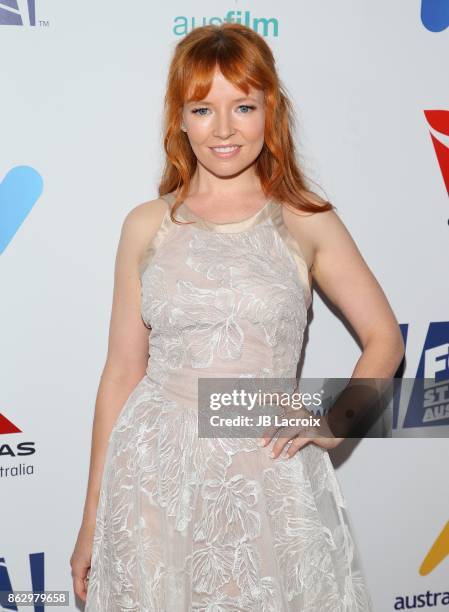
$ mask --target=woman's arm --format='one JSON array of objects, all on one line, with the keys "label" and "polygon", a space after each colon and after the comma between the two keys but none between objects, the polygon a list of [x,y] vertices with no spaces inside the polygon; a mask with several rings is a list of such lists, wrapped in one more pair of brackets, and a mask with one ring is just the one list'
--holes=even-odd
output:
[{"label": "woman's arm", "polygon": [[380,285],[372,273],[347,229],[334,210],[316,215],[310,224],[311,237],[315,251],[311,272],[314,280],[353,328],[362,346],[362,353],[355,366],[352,376],[360,378],[388,378],[394,375],[404,355],[404,345],[398,322]]},{"label": "woman's arm", "polygon": [[380,285],[369,268],[349,232],[337,214],[333,211],[308,215],[294,211],[289,206],[284,212],[284,220],[289,230],[299,243],[309,266],[312,278],[315,282],[352,327],[362,346],[362,353],[353,371],[353,377],[380,378],[393,376],[401,362],[404,352],[404,345],[398,322]]},{"label": "woman's arm", "polygon": [[367,417],[373,421],[379,416],[386,392],[391,390],[391,380],[398,368],[404,355],[404,343],[397,320],[381,287],[369,268],[351,236],[341,220],[333,210],[316,217],[312,234],[315,246],[315,254],[312,267],[313,278],[354,329],[362,346],[362,352],[356,363],[348,386],[334,404],[327,417],[327,422],[333,434],[337,437],[358,434],[357,426]]},{"label": "woman's arm", "polygon": [[72,571],[74,592],[82,601],[86,601],[87,593],[87,575],[90,568],[99,496],[104,465],[110,434],[119,414],[132,390],[144,375],[148,361],[149,339],[150,330],[144,324],[141,315],[139,265],[146,247],[156,234],[166,210],[166,203],[159,199],[139,205],[130,211],[123,222],[115,263],[113,300],[110,322],[108,348],[106,362],[101,376],[96,399],[92,430],[89,475],[82,522],[70,561]]},{"label": "woman's arm", "polygon": [[166,204],[163,200],[157,199],[137,206],[129,212],[123,223],[115,261],[114,285],[107,355],[106,362],[101,376],[96,399],[92,430],[90,464],[87,490],[82,522],[83,526],[93,531],[106,452],[111,431],[128,396],[143,376],[147,367],[150,330],[145,326],[141,317],[141,288],[138,267],[145,248],[157,232],[166,209]]},{"label": "woman's arm", "polygon": [[[344,224],[334,211],[312,214],[299,213],[287,206],[283,213],[287,228],[298,242],[309,266],[312,278],[352,327],[362,346],[362,353],[353,370],[351,387],[335,408],[331,409],[328,418],[332,433],[337,436],[345,436],[381,397],[398,368],[404,355],[404,344],[397,320],[381,287],[369,268]],[[288,453],[290,457],[312,438],[301,438],[293,439]],[[280,437],[273,447],[275,458],[281,453],[289,438]],[[349,398],[357,408],[350,417],[346,414]],[[326,440],[321,444],[330,448],[343,439],[339,437],[334,441]],[[355,384],[357,379],[364,379],[363,386]],[[385,379],[385,384],[381,383],[380,379]]]}]

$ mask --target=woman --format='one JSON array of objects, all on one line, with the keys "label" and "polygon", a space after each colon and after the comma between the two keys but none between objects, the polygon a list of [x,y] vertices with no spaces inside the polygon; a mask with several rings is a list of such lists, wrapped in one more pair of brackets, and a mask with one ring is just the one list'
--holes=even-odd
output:
[{"label": "woman", "polygon": [[308,189],[294,156],[291,106],[277,76],[272,52],[260,36],[239,23],[196,28],[177,45],[170,67],[166,98],[165,137],[166,165],[159,190],[162,197],[133,208],[124,221],[117,254],[108,356],[100,382],[94,419],[90,473],[83,520],[71,561],[75,593],[86,602],[86,612],[222,610],[294,612],[372,610],[346,513],[345,504],[327,451],[343,440],[330,435],[302,440],[295,436],[266,439],[264,448],[253,438],[199,438],[197,429],[199,377],[295,377],[311,298],[311,280],[315,280],[353,326],[364,348],[352,377],[390,378],[404,355],[401,333],[387,300],[333,207]]}]

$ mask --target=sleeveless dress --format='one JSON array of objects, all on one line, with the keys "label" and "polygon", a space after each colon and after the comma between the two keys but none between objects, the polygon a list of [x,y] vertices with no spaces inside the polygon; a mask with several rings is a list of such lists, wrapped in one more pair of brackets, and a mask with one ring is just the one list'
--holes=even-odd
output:
[{"label": "sleeveless dress", "polygon": [[238,222],[218,223],[205,220],[182,203],[174,215],[177,220],[195,222],[179,226],[168,217],[175,192],[162,196],[167,204],[166,214],[141,263],[141,316],[150,331],[148,369],[126,401],[111,432],[100,489],[85,612],[369,612],[373,610],[342,492],[327,451],[310,442],[290,458],[269,458],[275,438],[265,447],[258,446],[256,438],[198,438],[198,377],[296,377],[311,296],[307,266],[297,242],[287,230],[280,203],[270,199],[256,214]]}]

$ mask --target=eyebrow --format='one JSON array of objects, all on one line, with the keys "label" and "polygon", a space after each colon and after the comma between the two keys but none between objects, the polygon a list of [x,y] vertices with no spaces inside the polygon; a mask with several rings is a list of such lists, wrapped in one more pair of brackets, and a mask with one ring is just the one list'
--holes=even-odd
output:
[{"label": "eyebrow", "polygon": [[[259,101],[254,98],[255,97],[249,96],[244,96],[246,97],[241,97],[233,100],[233,102],[240,102],[246,100],[251,100],[257,103]],[[192,100],[187,103],[189,104],[200,104],[198,103],[209,105],[213,105],[213,103],[207,100]]]}]

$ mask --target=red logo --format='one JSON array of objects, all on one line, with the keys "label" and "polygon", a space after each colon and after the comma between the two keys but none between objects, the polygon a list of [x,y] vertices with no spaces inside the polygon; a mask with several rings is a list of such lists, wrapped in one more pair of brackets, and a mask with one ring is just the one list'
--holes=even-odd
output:
[{"label": "red logo", "polygon": [[4,415],[0,413],[0,434],[22,433],[22,431],[13,423],[7,419]]},{"label": "red logo", "polygon": [[[448,195],[449,195],[449,147],[431,133],[431,136],[434,148]],[[429,110],[424,112],[426,118],[428,123],[433,130],[445,136],[449,136],[449,111],[441,110]]]}]

